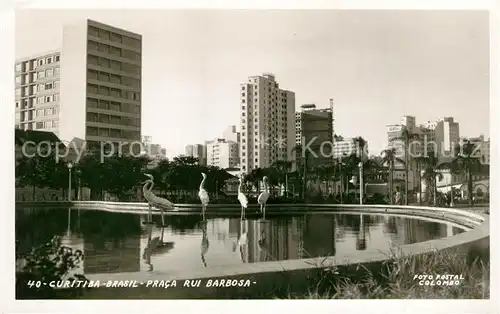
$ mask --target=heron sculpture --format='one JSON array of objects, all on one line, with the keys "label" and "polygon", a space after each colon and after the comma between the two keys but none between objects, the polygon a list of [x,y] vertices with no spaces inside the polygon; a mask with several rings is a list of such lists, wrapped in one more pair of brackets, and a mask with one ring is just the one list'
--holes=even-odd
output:
[{"label": "heron sculpture", "polygon": [[175,209],[174,204],[167,199],[156,196],[152,191],[154,184],[154,177],[150,174],[145,174],[149,179],[143,182],[144,186],[143,187],[143,193],[144,197],[147,201],[149,206],[148,217],[148,222],[146,223],[153,224],[152,215],[152,207],[158,208],[161,212],[161,216],[162,226],[166,225],[165,224],[164,219],[164,211],[170,211]]}]

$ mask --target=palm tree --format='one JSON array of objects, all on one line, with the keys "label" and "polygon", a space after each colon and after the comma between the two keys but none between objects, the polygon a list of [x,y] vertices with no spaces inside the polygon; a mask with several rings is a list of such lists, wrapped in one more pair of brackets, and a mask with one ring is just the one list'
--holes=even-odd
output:
[{"label": "palm tree", "polygon": [[429,202],[428,194],[429,188],[432,188],[433,201],[433,205],[436,206],[437,204],[437,182],[443,180],[443,175],[441,171],[445,169],[450,169],[450,164],[445,162],[440,162],[438,157],[433,154],[423,158],[423,177],[426,182],[427,188],[426,197]]},{"label": "palm tree", "polygon": [[466,177],[467,181],[468,199],[469,206],[472,207],[473,205],[473,179],[472,174],[478,170],[481,166],[480,157],[475,155],[475,144],[468,140],[464,143],[456,147],[458,150],[456,158],[452,162],[452,168],[461,170],[465,172]]},{"label": "palm tree", "polygon": [[381,152],[382,156],[382,160],[383,164],[387,164],[389,169],[388,178],[389,188],[388,190],[390,202],[391,206],[393,203],[393,193],[394,171],[394,167],[396,162],[404,163],[405,162],[398,157],[397,156],[397,152],[395,148],[388,148],[390,149],[386,149]]},{"label": "palm tree", "polygon": [[[358,157],[361,163],[362,161],[363,165],[365,161],[365,155],[366,157],[365,150],[367,142],[366,141],[363,137],[359,136],[355,138],[354,137],[354,142],[355,142],[358,149]],[[364,180],[365,177],[364,172],[364,164],[362,173],[363,177],[361,178],[359,178],[359,184],[361,185]],[[364,199],[364,195],[360,195],[360,199]]]},{"label": "palm tree", "polygon": [[287,194],[288,174],[292,166],[292,162],[290,161],[280,160],[276,160],[271,166],[275,171],[278,176],[278,178],[280,182],[278,183],[282,183],[284,187],[284,194],[286,198]]},{"label": "palm tree", "polygon": [[411,165],[411,156],[409,152],[411,141],[420,139],[420,135],[417,133],[412,133],[407,126],[403,126],[400,136],[395,137],[390,139],[391,142],[398,141],[403,141],[404,157],[404,161],[403,163],[405,171],[405,205],[408,205],[408,186],[409,180],[408,175],[409,165]]},{"label": "palm tree", "polygon": [[418,182],[419,200],[419,204],[421,207],[422,203],[422,176],[421,169],[422,171],[422,166],[425,160],[425,157],[421,156],[417,156],[419,157],[414,158],[415,163],[416,161],[416,166],[418,174]]}]

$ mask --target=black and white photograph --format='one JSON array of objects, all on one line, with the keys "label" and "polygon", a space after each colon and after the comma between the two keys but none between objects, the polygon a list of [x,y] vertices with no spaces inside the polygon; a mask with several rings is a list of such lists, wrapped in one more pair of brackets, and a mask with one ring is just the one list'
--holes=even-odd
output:
[{"label": "black and white photograph", "polygon": [[[473,300],[485,302],[481,307],[454,304],[460,309],[494,311],[490,290],[490,212],[498,203],[498,180],[489,176],[498,166],[498,145],[495,141],[492,91],[493,16],[491,9],[439,9],[251,8],[200,7],[196,8],[39,8],[27,2],[12,9],[14,56],[6,61],[8,95],[1,99],[9,144],[6,165],[4,210],[11,213],[8,245],[16,252],[3,263],[15,267],[15,281],[7,288],[17,302],[109,300],[327,300],[406,300],[446,300]],[[91,302],[74,311],[94,308]],[[360,305],[359,310],[369,311],[370,305]],[[384,304],[385,312],[396,310]]]}]

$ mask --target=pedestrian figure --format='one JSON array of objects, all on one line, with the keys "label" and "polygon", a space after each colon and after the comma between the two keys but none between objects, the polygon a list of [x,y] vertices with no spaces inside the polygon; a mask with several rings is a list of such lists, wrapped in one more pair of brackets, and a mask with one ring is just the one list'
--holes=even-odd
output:
[{"label": "pedestrian figure", "polygon": [[395,204],[398,205],[402,205],[402,195],[400,191],[400,188],[398,187],[396,187],[395,200]]}]

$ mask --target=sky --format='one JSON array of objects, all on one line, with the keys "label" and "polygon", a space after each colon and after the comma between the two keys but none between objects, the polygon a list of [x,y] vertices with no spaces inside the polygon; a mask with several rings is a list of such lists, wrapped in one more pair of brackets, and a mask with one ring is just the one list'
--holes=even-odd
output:
[{"label": "sky", "polygon": [[79,10],[25,9],[16,12],[16,59],[61,47],[63,26],[87,18],[138,33],[143,36],[142,135],[152,136],[152,141],[166,147],[168,157],[183,153],[185,145],[199,143],[221,136],[228,125],[239,125],[240,86],[248,77],[266,72],[274,73],[281,88],[295,92],[297,111],[301,104],[313,103],[320,108],[329,107],[329,97],[335,100],[335,132],[345,137],[363,136],[368,142],[370,154],[378,154],[387,144],[386,125],[399,123],[403,114],[416,116],[417,124],[451,115],[459,122],[461,136],[489,135],[489,24],[487,11],[427,11],[337,10],[136,10]]}]

